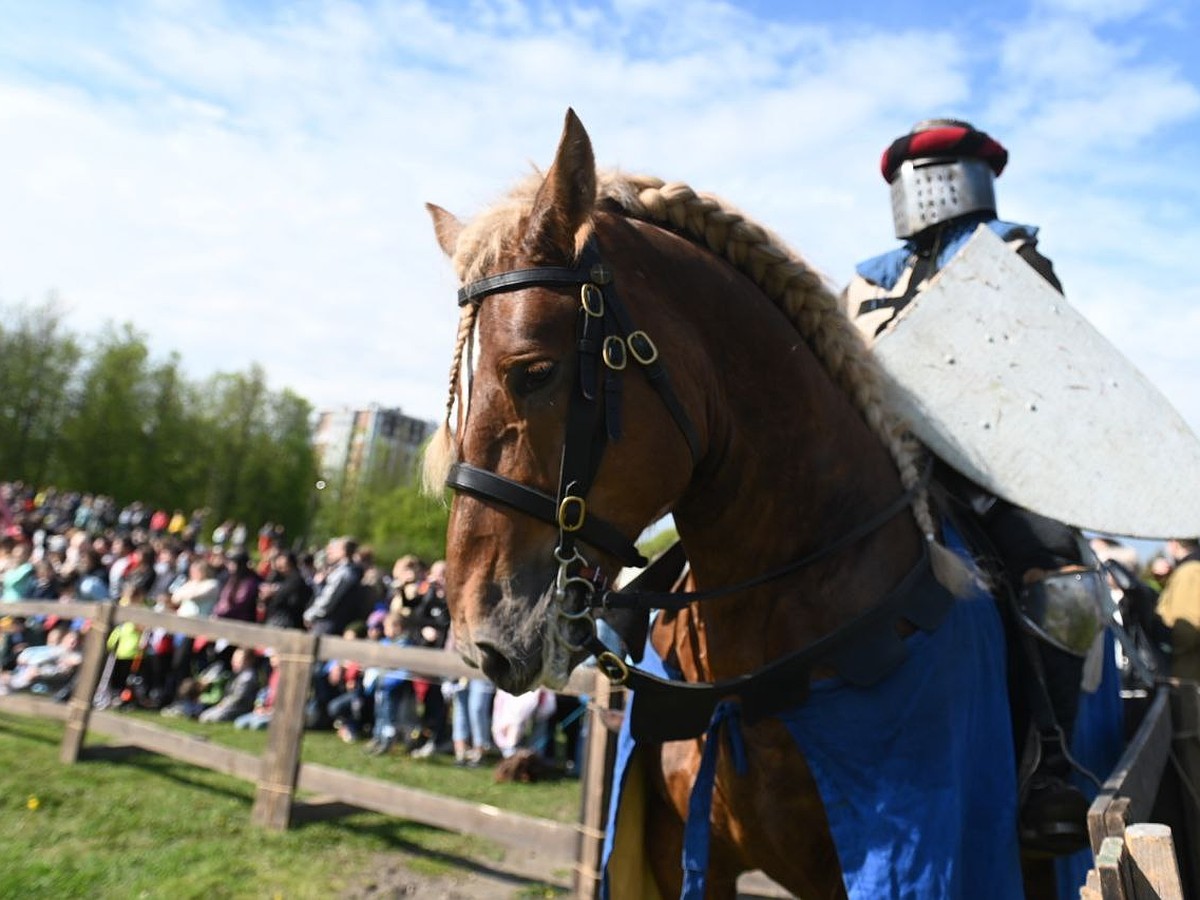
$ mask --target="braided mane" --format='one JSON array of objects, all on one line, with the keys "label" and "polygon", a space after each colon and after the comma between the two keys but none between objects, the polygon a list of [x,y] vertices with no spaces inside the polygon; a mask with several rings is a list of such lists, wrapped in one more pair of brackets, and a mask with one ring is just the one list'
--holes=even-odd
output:
[{"label": "braided mane", "polygon": [[[922,533],[932,544],[936,530],[925,490],[920,489],[922,450],[884,400],[879,369],[861,335],[839,308],[837,298],[821,276],[777,236],[713,195],[697,193],[686,184],[613,171],[598,173],[598,201],[612,200],[631,218],[661,225],[724,258],[754,282],[785,313],[836,384],[845,393],[893,457],[903,485],[916,493],[912,511]],[[520,183],[508,196],[467,224],[459,238],[453,260],[459,279],[465,283],[482,277],[515,247],[543,175],[536,172]],[[426,488],[440,492],[455,453],[449,423],[459,388],[462,359],[473,332],[475,309],[470,303],[463,310],[450,377],[450,389],[445,422],[426,453]],[[951,574],[952,590],[965,593],[965,586]],[[935,557],[935,570],[951,564]]]}]

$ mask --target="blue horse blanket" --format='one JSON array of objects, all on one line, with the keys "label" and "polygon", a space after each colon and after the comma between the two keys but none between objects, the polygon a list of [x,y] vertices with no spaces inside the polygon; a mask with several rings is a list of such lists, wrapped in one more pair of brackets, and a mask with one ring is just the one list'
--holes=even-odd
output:
[{"label": "blue horse blanket", "polygon": [[[982,594],[956,602],[938,630],[907,638],[908,657],[895,672],[871,688],[858,688],[834,678],[815,684],[807,703],[780,716],[807,760],[824,802],[850,900],[885,898],[1019,898],[1023,896],[1017,840],[1015,768],[1005,670],[1005,638],[993,599]],[[620,738],[604,857],[603,897],[649,896],[649,879],[623,872],[617,824],[624,826],[623,804],[640,811],[641,803],[626,796],[634,747],[628,711]],[[643,669],[671,677],[648,644]],[[704,889],[693,882],[684,894]]]}]

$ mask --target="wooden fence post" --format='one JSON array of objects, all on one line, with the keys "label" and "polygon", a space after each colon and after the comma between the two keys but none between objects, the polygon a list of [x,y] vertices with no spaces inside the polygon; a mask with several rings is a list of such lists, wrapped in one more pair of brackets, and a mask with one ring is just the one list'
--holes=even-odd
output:
[{"label": "wooden fence post", "polygon": [[268,728],[268,740],[262,763],[251,820],[254,824],[274,830],[285,830],[289,825],[299,769],[302,740],[305,723],[305,711],[316,653],[318,636],[298,633],[293,642],[275,649],[278,672],[273,710]]},{"label": "wooden fence post", "polygon": [[95,604],[96,613],[91,618],[91,623],[85,642],[84,655],[70,701],[60,751],[60,760],[65,764],[74,764],[78,759],[84,742],[95,695],[107,657],[107,640],[112,629],[115,613],[115,603]]},{"label": "wooden fence post", "polygon": [[1104,839],[1100,852],[1095,859],[1103,900],[1134,900],[1134,896],[1127,883],[1129,863],[1124,842],[1121,837],[1109,837]]},{"label": "wooden fence post", "polygon": [[599,896],[601,859],[603,848],[607,798],[607,760],[611,737],[602,714],[611,708],[612,690],[609,681],[599,670],[595,669],[595,683],[589,699],[588,737],[585,764],[582,774],[584,783],[580,817],[579,847],[574,877],[575,894],[579,898],[589,900]]},{"label": "wooden fence post", "polygon": [[1134,896],[1139,900],[1183,900],[1183,890],[1177,862],[1171,828],[1163,824],[1147,823],[1137,823],[1127,826],[1125,834],[1125,841],[1132,863],[1131,871]]}]

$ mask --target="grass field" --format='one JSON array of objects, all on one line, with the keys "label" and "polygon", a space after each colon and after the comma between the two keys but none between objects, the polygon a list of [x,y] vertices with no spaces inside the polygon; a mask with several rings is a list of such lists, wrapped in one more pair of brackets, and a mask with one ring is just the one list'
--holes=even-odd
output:
[{"label": "grass field", "polygon": [[[334,819],[305,822],[279,834],[250,825],[254,785],[151,753],[107,745],[101,737],[89,734],[84,760],[68,767],[58,761],[62,723],[0,712],[0,896],[30,898],[107,897],[301,898],[334,896],[365,880],[387,851],[418,852],[416,864],[428,875],[449,872],[462,863],[500,864],[504,849],[487,842],[365,811]],[[494,783],[489,769],[458,769],[445,757],[418,761],[394,755],[372,758],[328,733],[307,733],[302,758],[438,793],[558,821],[577,821],[580,785],[573,781],[519,785]],[[209,725],[152,716],[153,720],[243,750],[259,753],[265,744],[265,732],[236,732],[229,724]],[[552,888],[532,887],[528,896],[553,896]]]}]

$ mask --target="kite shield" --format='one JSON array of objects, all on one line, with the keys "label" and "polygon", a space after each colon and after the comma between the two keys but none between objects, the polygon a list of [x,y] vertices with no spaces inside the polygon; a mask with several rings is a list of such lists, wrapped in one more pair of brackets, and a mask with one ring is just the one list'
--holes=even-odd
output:
[{"label": "kite shield", "polygon": [[987,228],[983,226],[878,338],[873,349],[884,370],[892,403],[931,451],[984,488],[1014,504],[1085,530],[1143,538],[1200,537],[1200,441],[1165,397],[1067,301]]}]

